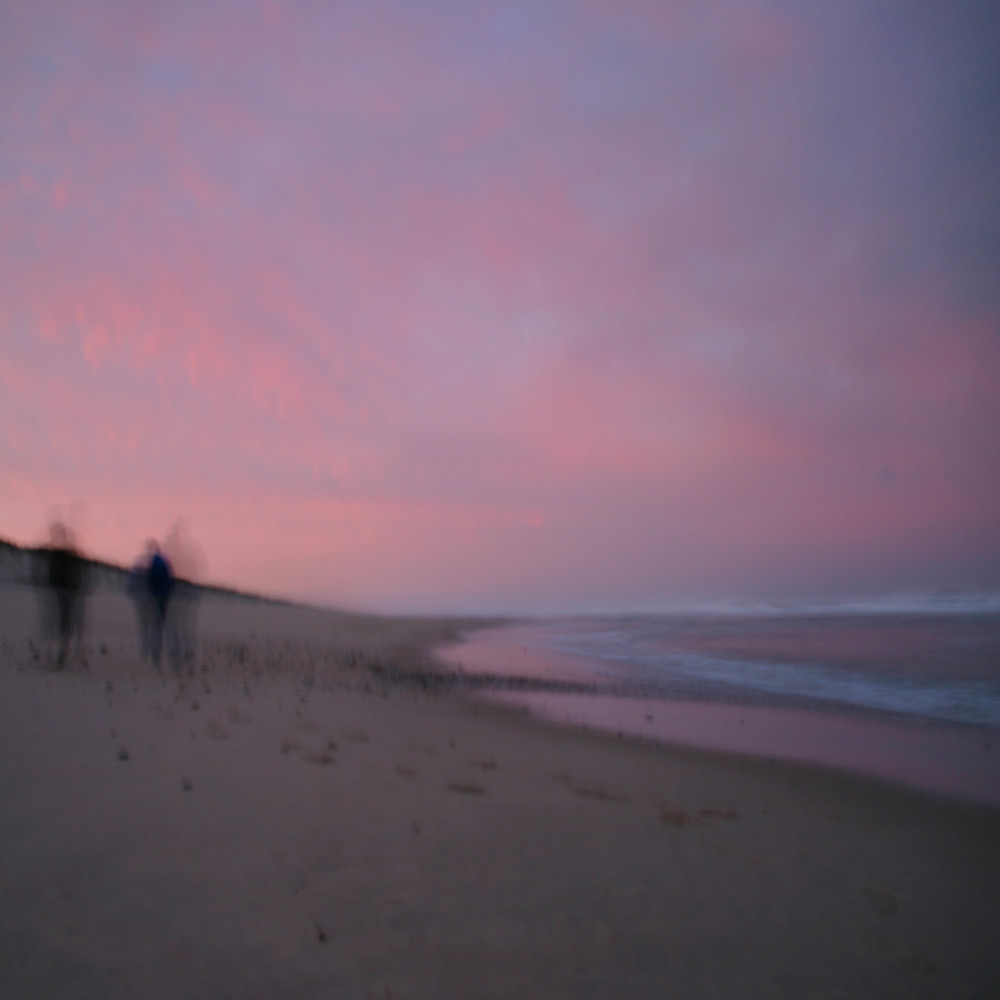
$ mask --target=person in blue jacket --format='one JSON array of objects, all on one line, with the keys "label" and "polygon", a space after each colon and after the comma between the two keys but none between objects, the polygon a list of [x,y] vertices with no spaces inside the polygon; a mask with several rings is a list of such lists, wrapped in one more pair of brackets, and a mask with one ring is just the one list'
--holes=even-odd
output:
[{"label": "person in blue jacket", "polygon": [[169,603],[174,589],[174,578],[172,569],[168,560],[160,551],[158,543],[152,539],[147,542],[148,563],[145,574],[145,587],[147,600],[148,626],[147,634],[149,655],[155,667],[159,671],[162,653],[165,625]]}]

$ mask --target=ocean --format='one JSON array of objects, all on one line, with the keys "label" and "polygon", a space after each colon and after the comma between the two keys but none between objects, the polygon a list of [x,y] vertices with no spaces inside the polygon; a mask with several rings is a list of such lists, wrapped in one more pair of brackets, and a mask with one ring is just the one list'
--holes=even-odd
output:
[{"label": "ocean", "polygon": [[446,660],[465,671],[549,681],[544,690],[495,690],[488,696],[514,703],[550,720],[659,741],[847,769],[933,791],[1000,805],[1000,601],[990,598],[912,602],[732,608],[663,614],[587,615],[531,619],[475,633],[445,651]]}]

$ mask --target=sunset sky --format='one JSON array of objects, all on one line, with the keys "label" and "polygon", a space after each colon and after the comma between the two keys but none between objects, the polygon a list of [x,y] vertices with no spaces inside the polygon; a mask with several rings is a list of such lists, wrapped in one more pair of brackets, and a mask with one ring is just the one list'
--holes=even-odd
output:
[{"label": "sunset sky", "polygon": [[0,537],[37,543],[52,516],[70,516],[88,553],[125,563],[180,516],[205,551],[212,580],[318,602],[388,610],[545,610],[658,605],[723,598],[826,596],[1000,586],[1000,22],[991,3],[847,0],[533,0],[526,2],[23,2],[0,0]]}]

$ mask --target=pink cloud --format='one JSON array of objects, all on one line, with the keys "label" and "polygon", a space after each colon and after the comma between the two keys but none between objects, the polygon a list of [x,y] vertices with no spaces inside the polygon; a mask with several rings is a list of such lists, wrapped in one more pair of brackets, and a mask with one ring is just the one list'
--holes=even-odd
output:
[{"label": "pink cloud", "polygon": [[898,26],[890,13],[830,2],[804,12],[759,4],[552,4],[521,10],[487,4],[476,19],[432,3],[408,15],[392,3],[303,8],[77,5],[52,28],[28,7],[4,11],[0,180],[3,368],[0,532],[30,533],[45,504],[89,500],[91,546],[125,560],[144,535],[182,513],[217,549],[210,561],[220,580],[357,603],[433,606],[461,601],[534,604],[607,595],[635,598],[807,588],[996,584],[997,521],[997,301],[984,265],[994,225],[987,117],[958,82],[989,63],[960,11],[932,24],[914,15],[901,42],[914,59],[883,63],[874,39]]}]

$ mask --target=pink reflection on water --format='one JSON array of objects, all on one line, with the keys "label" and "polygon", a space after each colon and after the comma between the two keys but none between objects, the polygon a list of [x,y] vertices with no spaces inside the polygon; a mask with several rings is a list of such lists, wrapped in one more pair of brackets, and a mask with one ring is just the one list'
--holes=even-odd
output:
[{"label": "pink reflection on water", "polygon": [[844,713],[698,702],[569,694],[513,694],[497,692],[488,696],[504,702],[528,706],[536,714],[560,723],[579,725],[703,749],[738,753],[851,770],[925,790],[1000,806],[1000,738],[991,730],[859,717]]},{"label": "pink reflection on water", "polygon": [[524,627],[506,626],[477,632],[471,637],[438,651],[438,656],[450,665],[470,673],[528,677],[556,681],[593,682],[596,666],[588,670],[586,659],[537,649],[537,631],[531,624]]},{"label": "pink reflection on water", "polygon": [[[951,725],[835,711],[604,695],[497,691],[484,695],[492,700],[525,707],[541,717],[560,723],[713,751],[729,752],[843,769],[897,782],[914,788],[1000,807],[1000,733],[988,728]],[[471,673],[489,673],[564,681],[594,681],[594,673],[585,660],[536,649],[520,640],[517,627],[485,631],[443,651],[442,659]]]}]

